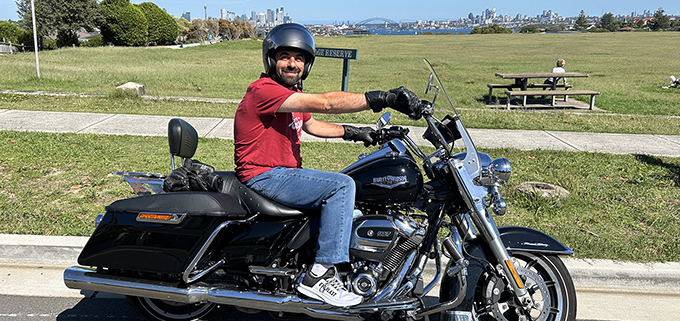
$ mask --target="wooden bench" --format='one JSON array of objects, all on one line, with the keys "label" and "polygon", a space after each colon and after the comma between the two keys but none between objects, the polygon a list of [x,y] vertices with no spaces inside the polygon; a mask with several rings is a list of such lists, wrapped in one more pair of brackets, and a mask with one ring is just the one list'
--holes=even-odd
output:
[{"label": "wooden bench", "polygon": [[599,92],[591,90],[560,90],[538,91],[514,91],[506,90],[507,100],[506,104],[508,110],[510,109],[511,97],[514,96],[519,96],[523,97],[523,102],[522,106],[526,106],[526,96],[552,96],[551,106],[555,106],[555,96],[565,96],[565,102],[567,95],[590,95],[590,109],[591,111],[594,107],[595,96],[600,94]]},{"label": "wooden bench", "polygon": [[[512,90],[514,88],[521,88],[516,84],[486,84],[489,89],[489,93],[487,101],[488,104],[491,104],[492,98],[492,93],[493,89],[508,89]],[[538,84],[528,84],[526,88],[541,88],[548,89],[552,88],[552,84],[536,83]],[[569,89],[574,86],[571,84],[567,84],[561,83],[563,84],[557,84],[556,87],[561,88]]]}]

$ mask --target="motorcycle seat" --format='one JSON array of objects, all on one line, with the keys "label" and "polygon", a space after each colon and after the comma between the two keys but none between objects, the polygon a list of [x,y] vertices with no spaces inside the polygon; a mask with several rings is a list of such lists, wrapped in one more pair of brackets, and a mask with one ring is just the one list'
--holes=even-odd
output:
[{"label": "motorcycle seat", "polygon": [[238,205],[237,201],[232,195],[228,195],[212,192],[175,192],[171,193],[164,193],[141,196],[116,201],[105,208],[110,212],[117,212],[138,213],[145,212],[168,213],[184,213],[190,216],[215,216],[231,218],[242,218],[247,216],[246,211]]},{"label": "motorcycle seat", "polygon": [[290,217],[306,215],[299,210],[289,207],[269,199],[259,194],[240,182],[233,171],[216,171],[215,173],[222,178],[224,184],[221,192],[228,194],[238,199],[245,210],[252,215],[257,214],[276,217]]}]

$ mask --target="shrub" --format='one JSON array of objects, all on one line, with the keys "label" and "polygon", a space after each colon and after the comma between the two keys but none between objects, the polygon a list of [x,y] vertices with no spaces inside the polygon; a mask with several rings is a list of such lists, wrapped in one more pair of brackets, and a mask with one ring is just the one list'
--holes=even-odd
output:
[{"label": "shrub", "polygon": [[100,28],[104,41],[109,42],[115,45],[130,46],[140,46],[145,44],[147,40],[148,28],[147,21],[141,10],[136,6],[130,3],[129,0],[104,0],[100,3],[103,15],[106,21]]},{"label": "shrub", "polygon": [[156,4],[149,2],[145,2],[138,5],[139,8],[145,16],[148,24],[148,42],[163,45],[174,43],[178,36],[179,32],[178,26],[174,18],[160,8]]},{"label": "shrub", "polygon": [[21,29],[15,24],[8,21],[0,21],[0,41],[4,38],[6,42],[18,43],[22,43],[22,40],[28,38],[25,35],[27,32]]},{"label": "shrub", "polygon": [[86,47],[99,47],[104,45],[104,41],[102,37],[98,36],[96,37],[90,38],[89,40],[85,41],[81,41],[81,46]]}]

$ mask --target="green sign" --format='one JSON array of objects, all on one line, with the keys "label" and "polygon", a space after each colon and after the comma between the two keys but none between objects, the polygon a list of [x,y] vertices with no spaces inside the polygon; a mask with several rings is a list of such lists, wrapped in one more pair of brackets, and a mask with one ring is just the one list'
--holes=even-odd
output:
[{"label": "green sign", "polygon": [[326,48],[316,48],[315,53],[316,57],[327,57],[331,58],[350,59],[357,60],[357,55],[358,49],[348,49]]}]

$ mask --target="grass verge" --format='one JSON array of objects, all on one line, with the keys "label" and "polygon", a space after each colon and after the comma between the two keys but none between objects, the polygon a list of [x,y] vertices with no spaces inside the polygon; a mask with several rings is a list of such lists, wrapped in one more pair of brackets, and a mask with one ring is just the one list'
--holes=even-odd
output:
[{"label": "grass verge", "polygon": [[[680,71],[680,60],[674,57],[680,37],[678,32],[640,33],[539,34],[416,36],[317,37],[317,47],[347,48],[358,49],[358,59],[350,63],[349,91],[385,90],[403,85],[421,95],[426,84],[428,71],[420,58],[427,58],[432,62],[457,107],[486,109],[483,102],[488,92],[486,84],[503,82],[495,73],[549,72],[558,58],[566,59],[566,71],[588,73],[591,77],[568,80],[578,89],[590,89],[602,92],[596,101],[598,107],[614,113],[633,114],[680,115],[680,90],[660,88],[668,83],[669,76]],[[141,48],[110,47],[90,48],[68,48],[42,52],[40,56],[41,78],[35,77],[35,61],[32,53],[0,56],[0,89],[92,93],[107,93],[117,86],[129,81],[145,84],[149,95],[226,98],[240,99],[249,83],[256,79],[262,71],[261,40],[238,40],[207,46],[197,46],[174,50],[161,47]],[[342,61],[338,59],[318,58],[304,88],[309,92],[324,92],[341,88]]]},{"label": "grass verge", "polygon": [[[676,158],[551,151],[522,151],[514,149],[483,150],[494,157],[508,157],[513,164],[514,174],[509,184],[501,189],[509,205],[508,214],[498,218],[499,225],[515,225],[526,226],[546,232],[574,249],[577,257],[640,261],[680,261],[680,159]],[[93,220],[98,213],[102,213],[104,206],[117,199],[133,196],[131,190],[121,177],[109,174],[114,171],[128,171],[169,173],[166,139],[161,137],[116,136],[83,134],[64,134],[0,131],[0,233],[51,235],[89,235],[93,229]],[[338,171],[356,160],[356,155],[368,151],[359,144],[338,144],[305,142],[302,150],[306,167]],[[200,145],[195,158],[223,170],[233,170],[233,142],[216,139],[200,139]],[[516,185],[526,181],[539,181],[561,185],[572,193],[565,199],[546,199],[518,193]]]}]

